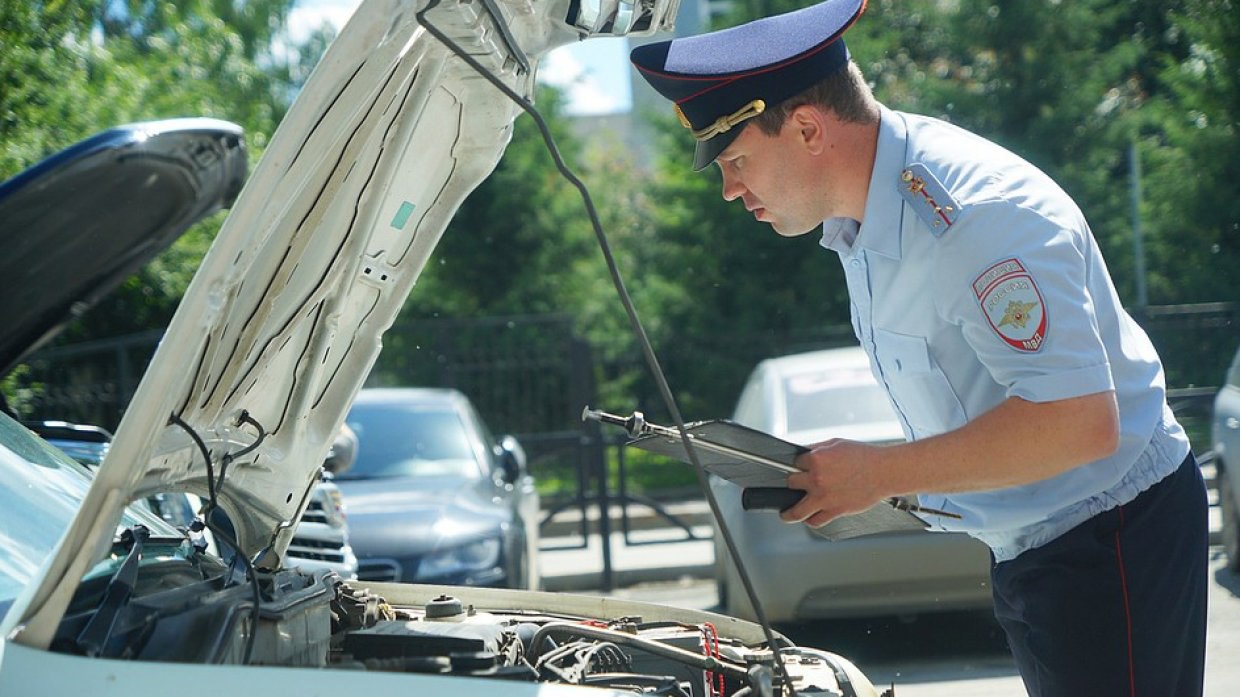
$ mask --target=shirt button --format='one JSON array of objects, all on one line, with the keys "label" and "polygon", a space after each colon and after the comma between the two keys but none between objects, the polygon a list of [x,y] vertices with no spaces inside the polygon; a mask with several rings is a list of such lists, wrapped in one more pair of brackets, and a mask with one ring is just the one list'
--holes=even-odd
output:
[{"label": "shirt button", "polygon": [[862,265],[860,260],[854,258],[851,262],[851,266],[855,269],[859,269]]}]

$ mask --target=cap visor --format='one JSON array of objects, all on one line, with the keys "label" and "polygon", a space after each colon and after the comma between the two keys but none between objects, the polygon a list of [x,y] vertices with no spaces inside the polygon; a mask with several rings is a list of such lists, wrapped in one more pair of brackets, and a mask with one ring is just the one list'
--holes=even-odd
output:
[{"label": "cap visor", "polygon": [[734,141],[744,127],[749,124],[745,124],[740,128],[735,128],[725,133],[716,136],[705,141],[698,141],[696,145],[693,166],[693,171],[700,171],[708,167],[718,156],[724,150]]}]

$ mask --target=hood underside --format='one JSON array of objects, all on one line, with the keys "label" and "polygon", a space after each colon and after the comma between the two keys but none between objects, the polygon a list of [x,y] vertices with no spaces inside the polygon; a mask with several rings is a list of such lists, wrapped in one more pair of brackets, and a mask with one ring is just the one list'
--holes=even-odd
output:
[{"label": "hood underside", "polygon": [[[421,3],[399,0],[365,0],[332,44],[273,137],[192,282],[127,411],[89,493],[38,587],[28,588],[8,617],[20,616],[17,642],[45,648],[84,571],[109,548],[123,505],[151,492],[181,490],[215,498],[231,517],[240,551],[265,566],[278,566],[331,443],[381,347],[381,334],[390,326],[452,216],[466,196],[493,170],[506,146],[518,108],[426,30],[424,19],[519,95],[531,95],[537,60],[552,48],[593,35],[669,28],[678,3],[660,1],[628,6],[608,3],[610,15],[584,17],[587,3],[438,2],[420,19]],[[613,21],[622,9],[625,23]]]},{"label": "hood underside", "polygon": [[0,183],[0,237],[7,249],[0,259],[0,278],[5,279],[5,291],[0,294],[0,314],[7,326],[0,338],[0,376],[10,369],[169,245],[197,220],[233,203],[246,177],[246,157],[241,127],[213,119],[173,119],[115,127],[81,142]]}]

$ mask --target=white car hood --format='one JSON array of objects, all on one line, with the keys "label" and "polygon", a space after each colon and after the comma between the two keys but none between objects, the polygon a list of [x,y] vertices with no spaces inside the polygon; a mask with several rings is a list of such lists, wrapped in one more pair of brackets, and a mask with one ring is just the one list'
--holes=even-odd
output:
[{"label": "white car hood", "polygon": [[[22,644],[46,648],[83,574],[108,552],[124,505],[153,491],[186,490],[204,497],[210,493],[202,448],[211,452],[218,499],[232,519],[241,550],[267,567],[278,565],[332,440],[380,350],[382,333],[389,327],[461,201],[493,170],[509,140],[518,108],[420,26],[415,13],[425,4],[402,0],[365,0],[338,36],[279,127],[194,278],[127,411],[89,493],[41,578],[16,601],[0,630]],[[652,0],[614,23],[615,0],[599,14],[583,9],[574,28],[564,21],[570,1],[486,0],[464,4],[446,0],[426,17],[520,95],[532,95],[536,62],[550,49],[595,34],[622,34],[634,26],[643,33],[670,28],[679,0]],[[506,28],[493,21],[496,11],[508,19]]]}]

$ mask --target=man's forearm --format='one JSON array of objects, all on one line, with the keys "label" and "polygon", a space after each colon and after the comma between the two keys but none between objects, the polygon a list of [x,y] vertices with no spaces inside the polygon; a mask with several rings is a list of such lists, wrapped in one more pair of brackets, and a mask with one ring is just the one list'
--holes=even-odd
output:
[{"label": "man's forearm", "polygon": [[1013,397],[959,429],[933,437],[880,450],[877,454],[873,472],[889,495],[904,495],[926,492],[946,493],[996,489],[1043,480],[1112,454],[1118,445],[1119,421],[1115,395],[1110,391],[1069,399],[1039,403]]},{"label": "man's forearm", "polygon": [[798,458],[797,465],[805,471],[788,475],[788,487],[807,491],[801,501],[781,513],[782,520],[820,526],[840,516],[855,513],[889,497],[931,492],[946,493],[999,489],[1046,479],[1114,453],[1118,442],[1118,410],[1113,392],[1107,392],[1041,404],[1013,397],[959,429],[919,441],[890,446],[879,446],[837,439],[820,443]]}]

